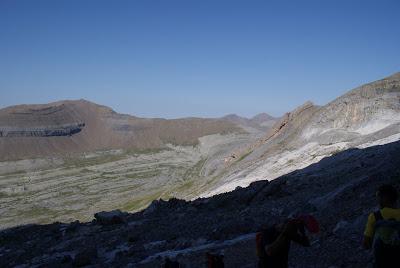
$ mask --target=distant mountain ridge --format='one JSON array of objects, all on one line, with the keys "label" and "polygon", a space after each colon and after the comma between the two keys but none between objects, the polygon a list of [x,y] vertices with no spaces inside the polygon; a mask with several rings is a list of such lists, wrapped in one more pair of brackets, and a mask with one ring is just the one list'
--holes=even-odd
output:
[{"label": "distant mountain ridge", "polygon": [[262,131],[266,131],[270,129],[279,119],[269,115],[270,114],[264,113],[260,113],[251,118],[248,118],[240,116],[236,114],[229,114],[221,118],[221,119],[229,121],[239,125],[247,127],[251,127]]},{"label": "distant mountain ridge", "polygon": [[0,160],[9,160],[22,159],[30,157],[42,157],[62,155],[73,153],[97,150],[127,148],[136,149],[163,148],[168,143],[179,145],[193,145],[197,143],[199,137],[220,133],[241,132],[245,131],[235,124],[226,120],[218,119],[187,118],[170,120],[141,118],[117,113],[108,107],[100,105],[84,100],[62,101],[39,105],[20,105],[8,107],[0,110],[0,156]]},{"label": "distant mountain ridge", "polygon": [[[169,146],[167,150],[139,153],[120,150],[83,154],[79,159],[64,159],[65,163],[58,164],[58,159],[51,159],[51,168],[41,170],[41,161],[32,167],[30,161],[0,162],[0,197],[4,203],[0,223],[6,226],[42,222],[84,220],[88,223],[73,222],[69,224],[57,223],[39,226],[29,225],[0,231],[0,241],[6,241],[4,264],[14,258],[14,265],[56,265],[65,261],[76,261],[87,254],[87,241],[98,241],[93,258],[94,264],[122,266],[134,263],[141,267],[155,267],[161,265],[162,257],[173,256],[191,267],[202,267],[205,252],[214,249],[227,249],[227,267],[254,266],[257,259],[254,250],[255,233],[272,219],[283,219],[299,213],[312,213],[317,217],[325,233],[313,238],[312,250],[293,249],[293,265],[327,267],[333,265],[365,267],[369,261],[366,251],[357,249],[368,214],[377,205],[374,195],[379,184],[390,183],[399,189],[400,107],[400,72],[384,79],[361,86],[322,106],[307,102],[278,119],[274,125],[265,132],[256,130],[248,124],[250,120],[232,114],[225,119],[201,119],[191,118],[172,120],[139,118],[115,113],[109,108],[84,101],[61,102],[56,105],[13,108],[4,113],[0,110],[0,119],[10,122],[7,130],[17,130],[23,125],[27,131],[48,122],[47,128],[85,121],[80,132],[72,135],[41,137],[1,137],[0,142],[8,141],[19,149],[52,149],[62,152],[61,144],[74,142],[84,150],[102,142],[116,146],[132,146],[133,142],[155,142],[145,146],[164,146],[167,142],[179,145],[193,145],[198,140],[197,146]],[[116,211],[101,214],[121,216],[119,224],[112,217],[110,225],[96,215],[96,221],[89,221],[94,213],[112,208],[138,212],[130,215]],[[32,251],[31,255],[19,250],[21,246],[28,251],[33,243],[45,251]],[[27,243],[26,233],[32,234],[31,243]],[[246,133],[232,133],[243,129],[250,131]],[[70,252],[71,245],[81,253]],[[58,255],[50,254],[54,249],[59,250]],[[100,140],[89,140],[92,134]],[[225,125],[236,128],[220,128]],[[43,236],[52,238],[44,241]],[[261,121],[268,117],[261,115]],[[24,123],[33,119],[38,121]],[[14,147],[8,147],[10,153]]]}]

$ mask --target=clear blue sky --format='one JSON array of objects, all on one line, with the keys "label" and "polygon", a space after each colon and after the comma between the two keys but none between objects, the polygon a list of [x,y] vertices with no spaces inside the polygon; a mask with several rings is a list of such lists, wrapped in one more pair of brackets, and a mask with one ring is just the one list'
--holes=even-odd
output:
[{"label": "clear blue sky", "polygon": [[318,104],[325,104],[355,86],[384,77],[400,70],[400,1],[332,1],[234,1],[175,0],[152,1],[90,1],[80,0],[60,1],[0,0],[0,107],[24,103],[43,103],[63,99],[86,99],[112,107],[117,111],[147,117],[162,117],[171,118],[189,116],[215,117],[230,113],[252,116],[260,112],[266,112],[276,116],[292,109],[309,99]]}]

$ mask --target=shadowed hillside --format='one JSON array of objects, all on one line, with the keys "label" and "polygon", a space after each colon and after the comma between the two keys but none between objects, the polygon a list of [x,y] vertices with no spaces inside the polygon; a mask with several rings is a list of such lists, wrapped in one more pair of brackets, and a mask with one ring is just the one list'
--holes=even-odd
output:
[{"label": "shadowed hillside", "polygon": [[132,214],[116,213],[117,217],[110,221],[103,215],[89,223],[57,223],[46,225],[28,225],[7,229],[0,232],[0,267],[12,267],[16,265],[69,267],[92,263],[97,266],[119,267],[130,264],[136,267],[157,267],[165,256],[175,258],[188,267],[204,267],[204,252],[224,250],[227,267],[254,267],[255,261],[254,234],[259,228],[298,213],[310,212],[319,219],[322,231],[320,235],[313,237],[311,248],[303,249],[294,246],[289,260],[293,267],[328,267],[334,265],[340,267],[365,267],[371,260],[369,253],[362,250],[359,246],[367,215],[376,208],[375,191],[381,183],[391,183],[400,189],[400,141],[389,144],[362,149],[350,149],[326,158],[308,167],[283,176],[271,182],[265,181],[254,182],[248,188],[239,188],[234,191],[209,198],[198,199],[191,202],[176,199],[155,201],[145,210]]}]

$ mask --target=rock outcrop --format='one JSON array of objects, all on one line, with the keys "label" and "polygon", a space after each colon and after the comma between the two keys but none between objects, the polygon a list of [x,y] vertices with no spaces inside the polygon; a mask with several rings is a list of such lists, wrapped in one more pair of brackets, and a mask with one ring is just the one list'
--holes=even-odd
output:
[{"label": "rock outcrop", "polygon": [[254,181],[265,179],[272,180],[284,174],[317,162],[324,157],[332,155],[349,148],[363,148],[376,144],[382,144],[400,139],[400,72],[384,79],[364,85],[352,90],[333,101],[323,106],[317,106],[307,102],[293,111],[284,115],[264,136],[246,147],[241,148],[226,156],[225,160],[226,168],[220,172],[224,177],[215,185],[215,189],[201,196],[208,196],[232,190],[239,186],[243,187]]},{"label": "rock outcrop", "polygon": [[125,223],[126,221],[126,219],[127,213],[124,213],[119,210],[116,210],[107,212],[106,211],[100,212],[95,214],[94,217],[99,224],[104,225],[109,225]]},{"label": "rock outcrop", "polygon": [[4,126],[0,128],[0,137],[42,137],[65,136],[71,136],[80,132],[84,127],[86,123],[76,123],[74,124],[70,124],[58,126],[39,127],[35,128],[24,128],[8,127],[4,127]]},{"label": "rock outcrop", "polygon": [[[257,261],[255,246],[255,232],[263,227],[282,220],[288,217],[304,213],[312,213],[321,224],[321,234],[311,237],[311,248],[292,247],[289,261],[291,267],[368,267],[372,260],[369,252],[361,249],[360,244],[368,214],[376,208],[375,190],[383,183],[390,183],[400,190],[400,142],[361,149],[351,149],[326,158],[306,168],[283,176],[271,182],[265,181],[254,182],[245,188],[238,188],[234,191],[209,198],[202,198],[190,202],[176,199],[155,201],[145,210],[131,214],[115,212],[97,214],[97,220],[85,223],[56,223],[45,225],[26,225],[0,231],[0,267],[22,266],[65,267],[90,265],[102,267],[158,267],[168,258],[188,267],[204,267],[207,253],[218,254],[223,253],[226,267],[254,267]],[[115,215],[124,218],[124,224],[105,224],[99,218],[113,221]]]}]

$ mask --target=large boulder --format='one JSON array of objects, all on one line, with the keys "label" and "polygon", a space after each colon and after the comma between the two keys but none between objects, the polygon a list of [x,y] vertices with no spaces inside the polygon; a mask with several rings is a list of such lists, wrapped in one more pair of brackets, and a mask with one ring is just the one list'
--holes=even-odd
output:
[{"label": "large boulder", "polygon": [[119,210],[115,210],[107,212],[103,211],[95,214],[94,216],[97,222],[102,225],[109,225],[125,223],[126,222],[126,218],[128,214],[129,213],[124,213]]}]

